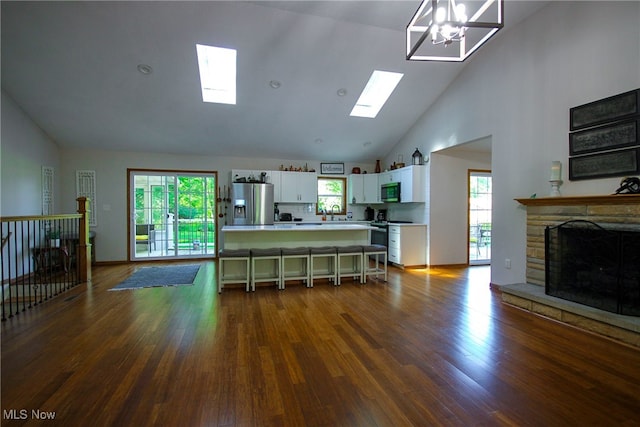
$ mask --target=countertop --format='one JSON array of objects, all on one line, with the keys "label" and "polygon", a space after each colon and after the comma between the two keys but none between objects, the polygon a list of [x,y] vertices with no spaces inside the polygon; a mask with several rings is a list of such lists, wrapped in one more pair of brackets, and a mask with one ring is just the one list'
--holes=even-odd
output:
[{"label": "countertop", "polygon": [[302,222],[293,222],[279,223],[272,225],[262,225],[248,226],[240,225],[234,226],[227,225],[222,228],[222,232],[236,232],[259,231],[325,231],[348,230],[352,231],[359,230],[370,230],[376,228],[365,224],[355,224],[344,221],[330,221],[326,222],[308,223]]}]

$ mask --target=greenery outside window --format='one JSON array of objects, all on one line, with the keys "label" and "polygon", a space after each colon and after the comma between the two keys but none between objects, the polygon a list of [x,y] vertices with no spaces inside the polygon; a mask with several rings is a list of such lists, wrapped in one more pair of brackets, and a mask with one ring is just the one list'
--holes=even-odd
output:
[{"label": "greenery outside window", "polygon": [[346,215],[346,178],[326,177],[320,176],[317,180],[318,187],[317,214],[319,215],[325,212],[330,215],[333,211],[337,215]]}]

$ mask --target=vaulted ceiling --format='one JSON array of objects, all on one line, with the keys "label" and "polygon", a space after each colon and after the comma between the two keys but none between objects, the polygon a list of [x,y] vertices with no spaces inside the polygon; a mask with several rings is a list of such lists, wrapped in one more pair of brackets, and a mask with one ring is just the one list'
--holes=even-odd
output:
[{"label": "vaulted ceiling", "polygon": [[[128,2],[2,2],[2,88],[59,146],[94,149],[291,159],[361,161],[384,157],[468,63],[442,63],[406,62],[404,29],[420,1],[272,1]],[[195,47],[197,43],[238,49],[237,105],[202,103]],[[348,116],[374,69],[405,73],[402,80],[375,120]],[[505,1],[505,29],[495,37],[508,37],[508,30],[547,2],[537,1]],[[151,66],[154,72],[145,76],[136,69],[140,63]],[[272,79],[282,83],[277,90],[269,86]],[[338,96],[338,89],[346,89],[346,95]]]}]

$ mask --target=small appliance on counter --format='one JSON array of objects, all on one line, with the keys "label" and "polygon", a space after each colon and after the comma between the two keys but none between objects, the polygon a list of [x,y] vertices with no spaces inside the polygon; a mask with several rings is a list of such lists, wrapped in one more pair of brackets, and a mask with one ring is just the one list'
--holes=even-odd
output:
[{"label": "small appliance on counter", "polygon": [[374,219],[374,209],[369,206],[367,206],[367,207],[365,210],[365,218],[363,218],[367,221],[373,221]]},{"label": "small appliance on counter", "polygon": [[280,216],[280,221],[291,221],[293,220],[292,215],[291,213],[281,213]]},{"label": "small appliance on counter", "polygon": [[387,210],[385,209],[379,209],[378,212],[376,220],[379,222],[382,222],[387,221]]}]

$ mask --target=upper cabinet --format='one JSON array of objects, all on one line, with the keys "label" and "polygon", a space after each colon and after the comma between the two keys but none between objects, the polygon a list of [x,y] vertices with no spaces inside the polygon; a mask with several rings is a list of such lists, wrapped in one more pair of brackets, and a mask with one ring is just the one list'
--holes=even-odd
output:
[{"label": "upper cabinet", "polygon": [[379,178],[380,174],[353,174],[349,176],[348,183],[348,203],[355,204],[369,204],[380,203],[380,187]]},{"label": "upper cabinet", "polygon": [[[283,203],[317,203],[317,174],[312,172],[298,172],[280,171],[280,182],[279,201],[276,196],[276,201]],[[276,193],[278,192],[276,188]]]},{"label": "upper cabinet", "polygon": [[379,174],[380,185],[386,183],[395,182],[399,182],[400,184],[401,203],[420,202],[426,202],[425,175],[425,167],[423,166],[412,165]]},{"label": "upper cabinet", "polygon": [[[426,200],[425,175],[425,168],[422,166],[409,166],[402,169],[401,180],[401,202],[420,202],[424,203]],[[407,172],[403,170],[407,168]]]}]

